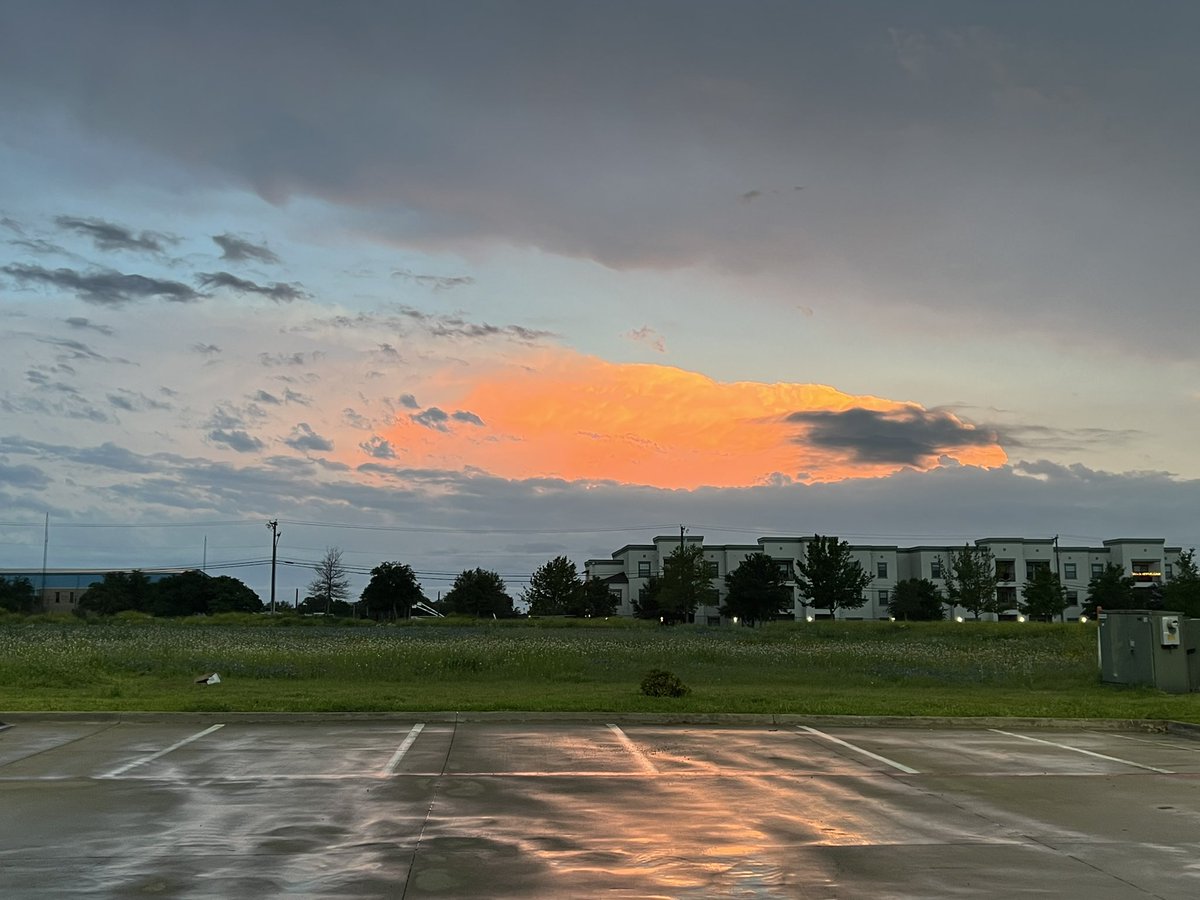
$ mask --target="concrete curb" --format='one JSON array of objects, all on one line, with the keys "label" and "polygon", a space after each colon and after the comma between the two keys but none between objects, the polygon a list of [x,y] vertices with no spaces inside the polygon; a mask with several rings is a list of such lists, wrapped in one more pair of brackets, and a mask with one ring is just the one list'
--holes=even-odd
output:
[{"label": "concrete curb", "polygon": [[622,724],[674,726],[775,727],[847,727],[870,728],[952,729],[1022,728],[1026,729],[1093,730],[1176,734],[1200,739],[1200,724],[1167,720],[1016,717],[931,717],[708,713],[530,712],[515,711],[351,712],[145,712],[138,711],[78,712],[25,711],[21,712],[0,712],[0,726],[52,722],[142,723],[184,722],[201,724],[247,722],[275,724],[358,722],[401,722],[515,724]]}]

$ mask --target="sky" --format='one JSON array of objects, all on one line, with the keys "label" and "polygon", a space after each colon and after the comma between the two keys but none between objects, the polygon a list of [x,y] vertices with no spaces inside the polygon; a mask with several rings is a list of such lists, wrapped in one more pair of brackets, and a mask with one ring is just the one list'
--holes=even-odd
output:
[{"label": "sky", "polygon": [[206,566],[269,593],[272,520],[279,522],[279,599],[302,595],[315,561],[339,547],[358,591],[382,560],[412,564],[432,598],[466,567],[499,571],[516,597],[531,571],[558,554],[582,562],[684,527],[711,542],[747,544],[767,534],[836,534],[856,544],[953,545],[987,536],[1054,537],[1073,547],[1116,537],[1159,537],[1184,548],[1200,544],[1199,180],[1197,174],[1200,5],[1190,2],[667,2],[89,2],[0,0],[0,568]]}]

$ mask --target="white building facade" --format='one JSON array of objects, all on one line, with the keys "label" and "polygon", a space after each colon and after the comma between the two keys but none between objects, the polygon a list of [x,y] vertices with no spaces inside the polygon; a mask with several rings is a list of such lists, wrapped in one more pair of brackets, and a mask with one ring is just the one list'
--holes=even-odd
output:
[{"label": "white building facade", "polygon": [[[1117,538],[1103,541],[1100,547],[1061,546],[1056,538],[988,537],[972,542],[990,551],[999,577],[997,599],[1006,605],[999,618],[1016,618],[1024,584],[1041,567],[1058,573],[1070,604],[1064,614],[1067,620],[1077,620],[1087,599],[1089,581],[1113,563],[1127,576],[1135,578],[1135,588],[1148,590],[1169,580],[1179,563],[1181,547],[1167,547],[1163,538]],[[792,616],[796,619],[828,616],[827,610],[815,610],[794,584],[795,563],[805,559],[811,536],[761,536],[755,544],[705,545],[702,536],[656,536],[650,544],[629,544],[613,552],[611,559],[590,559],[584,564],[587,579],[603,579],[618,602],[620,615],[634,616],[634,602],[651,578],[661,574],[665,560],[682,546],[701,546],[718,600],[714,604],[698,608],[693,621],[701,624],[722,624],[719,608],[726,596],[725,576],[752,553],[765,553],[777,562],[793,592]],[[962,545],[900,547],[889,545],[849,545],[852,556],[873,579],[864,591],[864,604],[858,609],[838,609],[838,619],[888,619],[888,603],[898,581],[926,578],[945,591],[944,568]],[[970,615],[957,607],[951,615]]]}]

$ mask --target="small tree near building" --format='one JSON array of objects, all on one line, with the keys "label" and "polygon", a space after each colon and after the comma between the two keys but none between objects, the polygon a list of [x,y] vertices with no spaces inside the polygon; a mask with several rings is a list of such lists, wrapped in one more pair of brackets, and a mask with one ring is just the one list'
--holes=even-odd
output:
[{"label": "small tree near building", "polygon": [[131,572],[107,572],[101,582],[91,585],[81,598],[78,605],[81,610],[102,615],[112,615],[125,611],[135,611],[149,614],[152,610],[153,588],[149,578],[138,569]]},{"label": "small tree near building", "polygon": [[972,613],[977,621],[983,612],[997,612],[997,587],[999,580],[995,567],[994,557],[988,547],[972,547],[965,543],[961,551],[951,553],[948,566],[943,566],[947,602],[952,606],[962,607]]},{"label": "small tree near building", "polygon": [[605,617],[615,615],[619,605],[619,598],[613,594],[605,580],[594,578],[584,582],[573,610],[567,614],[582,617]]},{"label": "small tree near building", "polygon": [[350,594],[350,582],[342,561],[342,552],[338,547],[328,548],[323,559],[312,568],[317,575],[309,585],[305,604],[309,612],[322,612],[327,615],[334,614],[345,615],[351,612],[347,599]]},{"label": "small tree near building", "polygon": [[1195,560],[1195,549],[1190,549],[1181,553],[1175,570],[1163,589],[1164,604],[1167,609],[1180,612],[1191,618],[1200,618],[1200,569]]},{"label": "small tree near building", "polygon": [[1063,613],[1069,604],[1066,588],[1062,583],[1058,574],[1040,566],[1032,573],[1032,577],[1024,583],[1019,611],[1030,619],[1049,622]]},{"label": "small tree near building", "polygon": [[377,621],[409,618],[414,604],[427,601],[411,566],[397,562],[383,562],[371,570],[370,581],[360,595],[364,615]]},{"label": "small tree near building", "polygon": [[0,610],[25,614],[33,612],[36,602],[36,592],[32,583],[28,578],[20,577],[6,578],[0,577]]},{"label": "small tree near building", "polygon": [[931,580],[923,579],[907,579],[897,582],[888,605],[889,615],[897,620],[914,621],[935,621],[944,619],[943,598],[939,589]]},{"label": "small tree near building", "polygon": [[784,576],[776,560],[763,552],[751,553],[740,565],[725,575],[727,594],[725,602],[720,609],[721,614],[731,618],[736,617],[750,625],[775,619],[785,607],[790,607],[792,603],[792,592],[790,587],[784,583]]},{"label": "small tree near building", "polygon": [[712,586],[707,563],[704,558],[702,545],[692,544],[676,548],[664,561],[662,576],[651,578],[634,603],[636,616],[643,618],[661,619],[666,625],[688,621],[700,604],[715,603],[718,593]]},{"label": "small tree near building", "polygon": [[529,604],[529,614],[536,616],[573,615],[579,607],[579,596],[583,589],[583,583],[578,575],[575,564],[564,556],[558,556],[539,567],[532,575],[528,587],[522,592],[522,599]]},{"label": "small tree near building", "polygon": [[498,573],[477,568],[473,570],[465,570],[457,576],[450,590],[442,599],[442,607],[450,613],[478,617],[510,617],[514,615],[513,601]]},{"label": "small tree near building", "polygon": [[1137,608],[1136,581],[1132,576],[1126,576],[1121,566],[1109,562],[1100,573],[1092,577],[1088,585],[1088,594],[1085,611],[1091,615],[1095,615],[1097,608],[1110,609],[1128,609]]},{"label": "small tree near building", "polygon": [[838,609],[860,608],[866,601],[863,592],[873,579],[853,557],[848,544],[834,536],[815,535],[808,544],[805,559],[796,561],[796,584],[814,607],[828,609],[832,616]]}]

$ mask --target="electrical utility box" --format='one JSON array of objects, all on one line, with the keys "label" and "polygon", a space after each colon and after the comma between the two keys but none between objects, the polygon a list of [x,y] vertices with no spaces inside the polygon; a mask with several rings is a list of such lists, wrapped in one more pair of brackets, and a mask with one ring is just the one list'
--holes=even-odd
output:
[{"label": "electrical utility box", "polygon": [[1168,693],[1183,693],[1200,690],[1200,619],[1189,619],[1179,613],[1138,610],[1101,611],[1099,618],[1099,651],[1102,682],[1153,686]]}]

